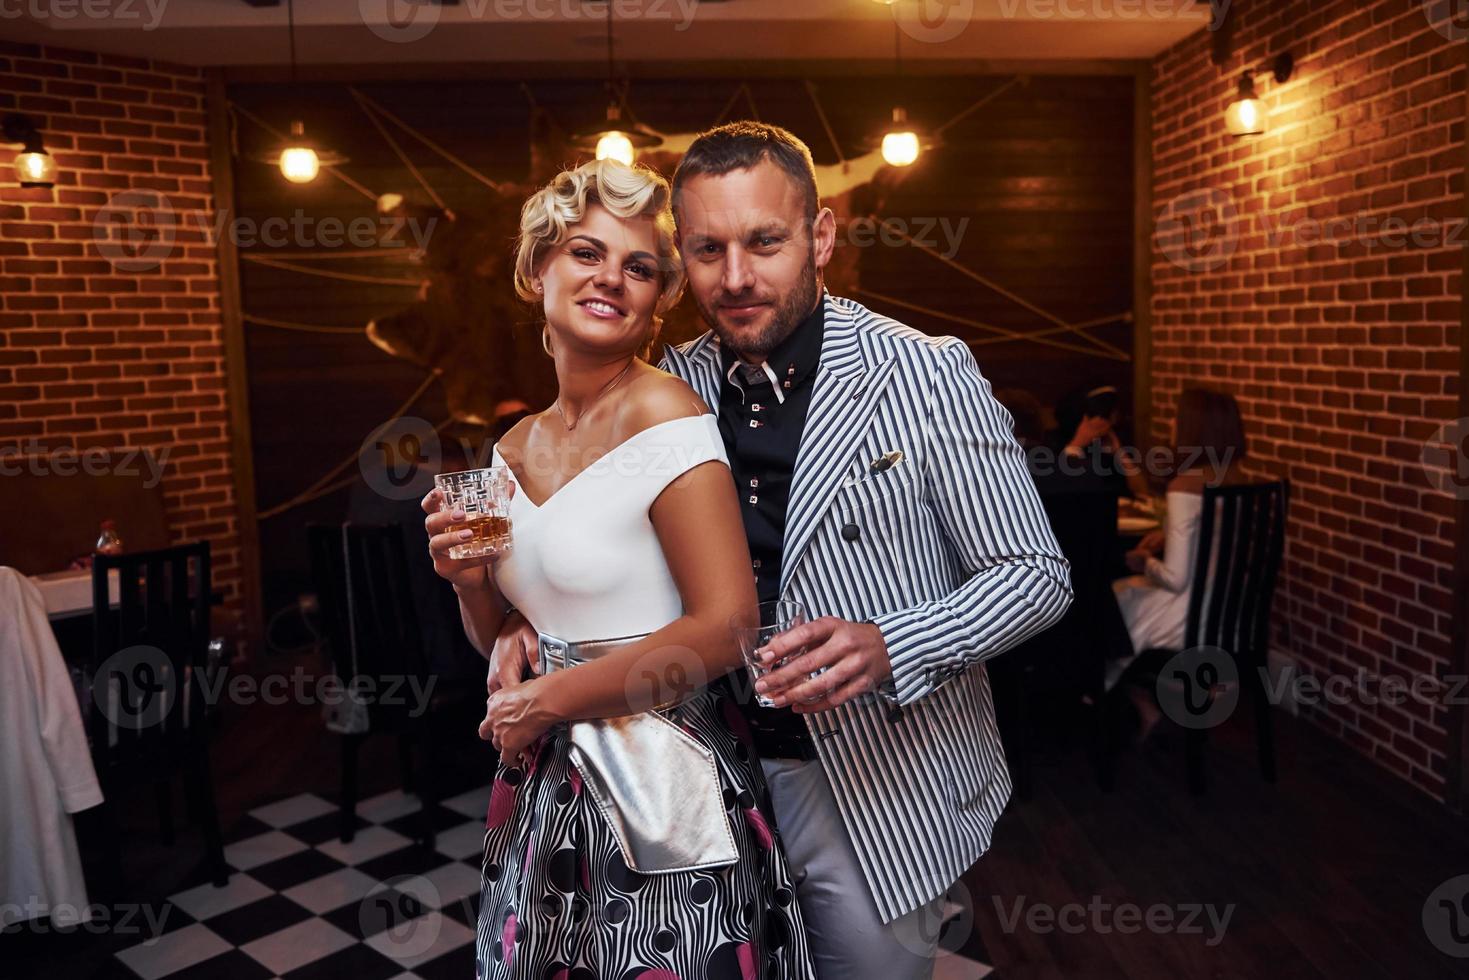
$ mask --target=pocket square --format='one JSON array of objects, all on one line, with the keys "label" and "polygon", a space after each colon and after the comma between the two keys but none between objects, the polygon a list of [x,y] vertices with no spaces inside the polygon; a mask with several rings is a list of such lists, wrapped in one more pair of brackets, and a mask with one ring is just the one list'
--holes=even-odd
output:
[{"label": "pocket square", "polygon": [[892,468],[904,458],[904,453],[900,450],[894,450],[884,454],[872,461],[869,465],[869,473],[874,474],[880,473]]}]

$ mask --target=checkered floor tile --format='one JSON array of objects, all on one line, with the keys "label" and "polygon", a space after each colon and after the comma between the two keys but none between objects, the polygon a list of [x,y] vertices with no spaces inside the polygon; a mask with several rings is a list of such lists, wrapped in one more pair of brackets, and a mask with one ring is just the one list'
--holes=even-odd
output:
[{"label": "checkered floor tile", "polygon": [[117,961],[142,980],[272,980],[404,980],[473,977],[473,931],[479,896],[478,857],[489,793],[488,786],[444,801],[426,816],[436,829],[436,850],[428,854],[411,842],[424,818],[417,798],[395,791],[361,802],[354,841],[341,843],[336,805],[309,793],[253,809],[230,836],[225,858],[234,871],[226,888],[203,884],[169,896],[162,932],[116,953]]},{"label": "checkered floor tile", "polygon": [[[234,870],[225,888],[206,883],[169,896],[161,932],[116,954],[116,960],[141,980],[460,980],[474,976],[473,943],[480,879],[478,860],[490,790],[487,786],[441,802],[427,816],[436,830],[435,851],[426,853],[411,841],[424,816],[417,798],[395,791],[361,802],[354,841],[340,843],[336,806],[308,793],[253,809],[230,836],[225,858]],[[935,962],[934,980],[981,980],[992,968],[959,955],[941,955]]]}]

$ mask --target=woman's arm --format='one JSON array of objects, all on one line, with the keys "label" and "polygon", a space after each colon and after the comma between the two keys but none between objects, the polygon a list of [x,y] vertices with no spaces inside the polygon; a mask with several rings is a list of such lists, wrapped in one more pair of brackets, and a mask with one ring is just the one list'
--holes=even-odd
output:
[{"label": "woman's arm", "polygon": [[506,603],[492,577],[487,574],[483,586],[477,587],[454,586],[458,596],[463,626],[469,642],[485,659],[491,659],[489,653],[506,618]]},{"label": "woman's arm", "polygon": [[473,535],[470,531],[452,532],[448,530],[452,522],[465,520],[465,513],[441,510],[444,494],[437,487],[423,498],[421,505],[426,514],[425,528],[429,536],[429,549],[436,573],[452,584],[459,599],[462,620],[467,637],[476,650],[487,659],[505,619],[506,603],[487,567],[497,556],[463,559],[449,558],[449,548]]},{"label": "woman's arm", "polygon": [[729,623],[734,614],[753,615],[756,597],[742,521],[730,469],[719,461],[709,461],[691,468],[662,491],[649,514],[683,603],[683,615],[645,638],[570,670],[556,671],[495,694],[480,736],[490,735],[506,760],[514,760],[526,746],[555,722],[623,716],[643,712],[675,698],[681,698],[740,665],[741,657]]},{"label": "woman's arm", "polygon": [[1182,592],[1188,585],[1194,556],[1198,525],[1198,513],[1190,508],[1191,515],[1186,517],[1180,513],[1181,508],[1175,505],[1168,506],[1166,521],[1167,538],[1163,553],[1163,559],[1148,558],[1144,567],[1144,573],[1151,582],[1161,588],[1174,593]]}]

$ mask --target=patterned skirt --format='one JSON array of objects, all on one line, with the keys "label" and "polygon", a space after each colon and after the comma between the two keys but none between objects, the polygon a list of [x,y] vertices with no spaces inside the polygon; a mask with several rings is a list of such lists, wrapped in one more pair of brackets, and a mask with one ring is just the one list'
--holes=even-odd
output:
[{"label": "patterned skirt", "polygon": [[[481,901],[476,938],[477,980],[756,980],[815,980],[792,877],[773,825],[767,790],[744,719],[734,703],[708,689],[665,715],[713,751],[739,859],[734,865],[709,870],[643,875],[628,869],[617,842],[570,761],[568,727],[559,724],[546,734],[526,769],[501,767],[494,781],[487,820]],[[678,773],[649,773],[646,778],[680,778]]]}]

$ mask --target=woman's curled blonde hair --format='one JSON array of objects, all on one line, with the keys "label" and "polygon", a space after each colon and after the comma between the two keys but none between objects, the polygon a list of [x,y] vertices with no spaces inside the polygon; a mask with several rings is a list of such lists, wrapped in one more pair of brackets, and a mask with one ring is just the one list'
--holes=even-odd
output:
[{"label": "woman's curled blonde hair", "polygon": [[669,184],[659,173],[642,164],[628,166],[612,159],[595,160],[559,173],[550,183],[529,197],[522,209],[515,265],[515,287],[520,298],[533,303],[540,298],[533,288],[534,273],[547,252],[566,240],[569,228],[582,220],[590,204],[598,204],[620,219],[651,217],[654,223],[662,286],[652,319],[655,335],[663,315],[677,302],[686,283],[677,250]]}]

